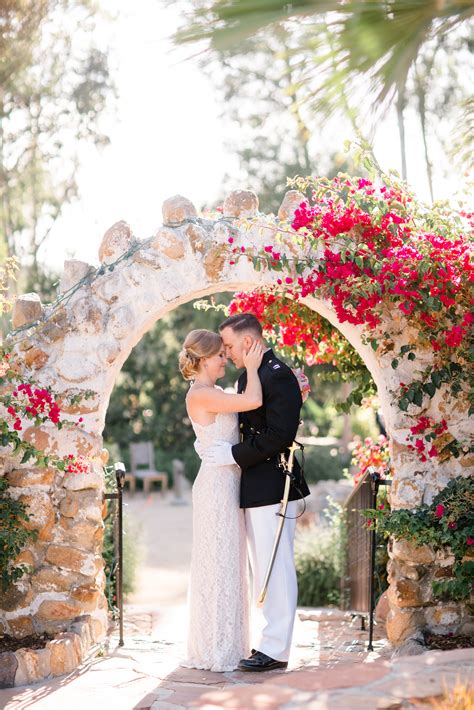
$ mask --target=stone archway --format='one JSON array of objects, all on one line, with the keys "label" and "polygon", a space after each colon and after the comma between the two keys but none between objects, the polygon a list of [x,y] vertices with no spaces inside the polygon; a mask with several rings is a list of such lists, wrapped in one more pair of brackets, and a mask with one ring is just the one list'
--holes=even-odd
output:
[{"label": "stone archway", "polygon": [[[108,459],[101,440],[109,398],[118,373],[133,347],[158,319],[184,302],[222,291],[244,291],[276,283],[276,272],[255,270],[251,260],[243,259],[231,264],[229,238],[242,227],[242,221],[258,213],[258,198],[249,191],[236,191],[225,199],[223,217],[217,220],[199,219],[193,205],[183,197],[172,197],[163,204],[163,225],[149,240],[137,241],[126,222],[117,222],[105,234],[99,249],[100,270],[78,261],[66,261],[60,285],[60,297],[56,303],[44,308],[34,293],[19,298],[14,308],[11,341],[23,357],[28,373],[40,384],[65,394],[94,390],[94,397],[62,411],[72,422],[83,416],[82,428],[57,430],[53,427],[27,428],[23,435],[39,448],[56,455],[72,453],[85,456],[91,464],[91,473],[69,476],[38,469],[3,455],[3,464],[14,494],[26,498],[40,532],[37,542],[22,554],[34,570],[19,581],[9,597],[2,601],[2,625],[11,635],[20,636],[36,631],[62,632],[63,648],[51,669],[53,673],[70,670],[80,661],[91,641],[101,640],[106,632],[106,606],[101,548],[103,531],[102,514],[103,465]],[[390,441],[395,476],[391,494],[393,507],[413,507],[427,501],[453,477],[463,471],[460,463],[421,465],[406,445],[410,418],[390,405],[390,394],[415,366],[408,360],[396,370],[392,369],[390,352],[376,353],[362,341],[362,327],[339,322],[330,304],[310,297],[304,302],[339,328],[363,359],[376,382]],[[400,543],[391,549],[389,637],[394,644],[399,644],[425,625],[459,627],[463,612],[455,605],[430,605],[426,572],[422,580],[418,566],[435,566],[434,557],[428,548],[413,549]],[[417,337],[389,312],[385,324],[400,345]],[[274,225],[291,217],[302,196],[290,191],[285,198]],[[246,244],[257,248],[263,238],[256,227],[242,233]],[[462,414],[444,412],[460,430],[465,426]],[[420,358],[429,363],[430,353],[420,349]],[[294,254],[295,246],[289,242],[281,247]],[[433,398],[433,407],[443,405]]]}]

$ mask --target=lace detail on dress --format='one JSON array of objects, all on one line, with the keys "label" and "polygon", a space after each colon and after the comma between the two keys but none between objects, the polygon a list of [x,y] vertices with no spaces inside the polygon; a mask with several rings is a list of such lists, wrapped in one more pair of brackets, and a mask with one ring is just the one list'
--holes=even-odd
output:
[{"label": "lace detail on dress", "polygon": [[[186,666],[214,671],[230,671],[235,669],[239,660],[249,654],[249,592],[244,511],[239,506],[240,480],[240,469],[237,465],[217,467],[205,463],[205,455],[192,489],[193,509],[193,546],[188,600],[189,608],[189,622]],[[239,441],[238,414],[220,413],[211,425],[201,425],[191,420],[200,447],[203,452],[218,439],[234,444]]]}]

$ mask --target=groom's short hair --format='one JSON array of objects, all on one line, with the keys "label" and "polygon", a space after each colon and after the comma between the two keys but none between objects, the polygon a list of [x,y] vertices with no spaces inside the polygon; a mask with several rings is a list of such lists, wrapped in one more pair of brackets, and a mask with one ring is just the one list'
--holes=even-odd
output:
[{"label": "groom's short hair", "polygon": [[239,314],[235,314],[225,319],[219,326],[218,330],[220,332],[225,328],[230,328],[235,332],[250,331],[259,337],[262,337],[262,326],[254,314],[250,313],[241,313]]}]

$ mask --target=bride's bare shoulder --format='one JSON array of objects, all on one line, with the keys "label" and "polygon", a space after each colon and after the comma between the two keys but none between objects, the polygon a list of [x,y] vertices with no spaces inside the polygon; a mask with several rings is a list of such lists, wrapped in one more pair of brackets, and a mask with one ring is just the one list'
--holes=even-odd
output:
[{"label": "bride's bare shoulder", "polygon": [[211,386],[201,386],[197,387],[193,386],[189,389],[185,399],[186,403],[193,403],[201,401],[207,397],[215,388]]}]

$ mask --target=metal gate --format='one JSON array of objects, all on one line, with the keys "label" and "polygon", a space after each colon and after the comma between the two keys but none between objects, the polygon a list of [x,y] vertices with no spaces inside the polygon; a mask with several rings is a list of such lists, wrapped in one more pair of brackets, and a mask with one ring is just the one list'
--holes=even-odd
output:
[{"label": "metal gate", "polygon": [[[116,600],[119,616],[119,646],[124,646],[123,633],[123,496],[122,498],[125,475],[125,465],[121,462],[116,462],[113,467],[115,474],[116,492],[103,494],[104,500],[111,500],[115,503],[112,510],[107,514],[113,516],[113,528],[114,554],[110,572],[111,577],[115,582]],[[108,471],[112,471],[112,467],[107,467]]]},{"label": "metal gate", "polygon": [[391,485],[391,481],[383,478],[370,466],[348,498],[344,505],[347,543],[346,550],[345,571],[341,579],[341,605],[343,609],[361,613],[362,627],[364,629],[364,613],[369,613],[369,642],[368,649],[373,651],[373,621],[375,602],[375,555],[377,546],[375,520],[370,529],[364,523],[362,511],[369,508],[376,508],[378,491],[381,485]]}]

